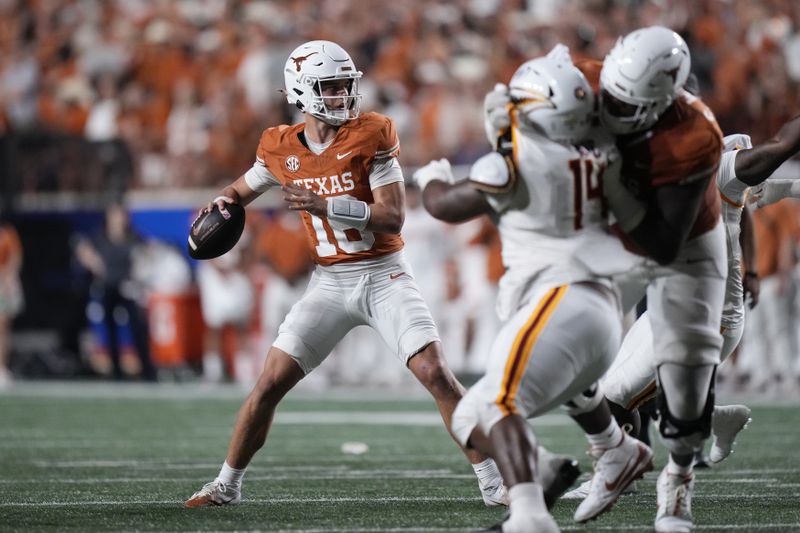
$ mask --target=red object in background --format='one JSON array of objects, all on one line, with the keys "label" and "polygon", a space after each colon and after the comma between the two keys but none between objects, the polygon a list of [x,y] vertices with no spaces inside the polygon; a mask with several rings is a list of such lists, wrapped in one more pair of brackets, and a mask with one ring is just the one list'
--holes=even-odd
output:
[{"label": "red object in background", "polygon": [[153,362],[157,367],[176,367],[187,363],[200,365],[203,355],[203,343],[205,328],[202,317],[199,296],[196,290],[180,294],[153,293],[148,299],[148,313],[150,328],[150,343]]}]

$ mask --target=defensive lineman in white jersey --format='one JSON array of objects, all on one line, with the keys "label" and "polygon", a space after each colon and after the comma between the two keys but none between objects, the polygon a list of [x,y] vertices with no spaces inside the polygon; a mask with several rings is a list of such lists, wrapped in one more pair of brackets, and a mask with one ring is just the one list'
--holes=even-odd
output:
[{"label": "defensive lineman in white jersey", "polygon": [[454,183],[446,160],[431,163],[415,174],[427,209],[436,217],[453,223],[486,213],[497,219],[507,271],[500,283],[497,310],[504,323],[493,344],[486,373],[468,392],[456,410],[451,429],[461,443],[493,455],[509,488],[510,515],[497,529],[505,532],[558,531],[557,526],[545,509],[542,486],[546,484],[546,460],[531,431],[525,420],[564,404],[587,434],[596,460],[596,476],[603,480],[577,510],[574,519],[584,523],[610,508],[626,484],[652,468],[652,450],[621,432],[595,386],[615,355],[621,335],[620,309],[609,277],[623,251],[619,240],[607,232],[607,214],[602,195],[602,175],[616,170],[614,144],[591,150],[575,145],[587,138],[593,113],[593,94],[582,74],[572,64],[565,46],[559,46],[544,58],[533,59],[519,68],[510,82],[510,151],[490,152],[473,164],[468,181]]}]

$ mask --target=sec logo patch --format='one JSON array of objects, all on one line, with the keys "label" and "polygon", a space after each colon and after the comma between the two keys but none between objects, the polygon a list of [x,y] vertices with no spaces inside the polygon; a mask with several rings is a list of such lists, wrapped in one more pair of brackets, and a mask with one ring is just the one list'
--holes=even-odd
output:
[{"label": "sec logo patch", "polygon": [[295,155],[290,155],[285,162],[286,168],[291,172],[297,172],[300,167],[300,162],[299,158]]}]

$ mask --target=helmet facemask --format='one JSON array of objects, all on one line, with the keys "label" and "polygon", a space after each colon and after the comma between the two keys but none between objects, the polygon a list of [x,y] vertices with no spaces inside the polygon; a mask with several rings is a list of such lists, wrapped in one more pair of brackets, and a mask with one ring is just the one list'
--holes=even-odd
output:
[{"label": "helmet facemask", "polygon": [[603,125],[613,133],[619,135],[634,133],[648,129],[657,122],[661,112],[668,107],[669,103],[661,105],[654,101],[642,102],[628,102],[606,90],[602,88],[600,96],[600,117]]},{"label": "helmet facemask", "polygon": [[312,92],[308,109],[303,110],[331,125],[338,126],[349,120],[357,118],[360,112],[362,96],[358,91],[360,73],[354,73],[350,75],[340,75],[324,78],[309,78]]},{"label": "helmet facemask", "polygon": [[329,41],[318,40],[305,43],[294,50],[288,58],[284,69],[285,91],[288,102],[297,106],[300,110],[334,126],[339,126],[360,116],[361,96],[358,90],[358,82],[363,73],[358,71],[348,53],[337,44]]}]

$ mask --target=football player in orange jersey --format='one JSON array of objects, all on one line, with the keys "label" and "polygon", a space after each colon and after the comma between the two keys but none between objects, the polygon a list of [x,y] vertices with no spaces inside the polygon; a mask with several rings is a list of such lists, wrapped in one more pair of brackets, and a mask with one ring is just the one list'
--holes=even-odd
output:
[{"label": "football player in orange jersey", "polygon": [[[306,115],[303,123],[268,128],[262,133],[253,167],[229,186],[203,210],[235,203],[246,205],[269,188],[281,187],[288,208],[300,212],[307,231],[309,245],[317,266],[304,296],[293,306],[280,328],[258,381],[240,409],[224,464],[218,476],[186,501],[186,507],[233,504],[240,502],[240,487],[245,468],[265,442],[277,405],[286,393],[326,358],[334,346],[354,327],[365,324],[376,330],[400,360],[433,395],[446,426],[450,429],[452,414],[464,391],[447,366],[441,348],[437,329],[402,252],[403,244],[400,232],[404,219],[404,177],[398,162],[399,142],[392,120],[377,113],[360,113],[359,72],[345,49],[329,41],[310,41],[293,50],[285,65],[286,98]],[[507,504],[506,491],[494,461],[474,451],[464,451],[475,469],[484,502],[489,506]]]},{"label": "football player in orange jersey", "polygon": [[656,532],[692,531],[691,499],[694,485],[693,458],[708,437],[714,403],[714,376],[722,344],[720,321],[724,299],[727,259],[724,228],[720,221],[720,201],[715,178],[722,150],[722,134],[710,110],[698,99],[683,89],[690,70],[690,52],[682,37],[665,27],[654,26],[634,31],[619,40],[603,62],[599,75],[601,121],[616,137],[623,161],[619,179],[605,179],[604,193],[623,233],[650,259],[631,271],[625,297],[630,304],[647,294],[659,392],[660,432],[671,456],[657,481]]}]

